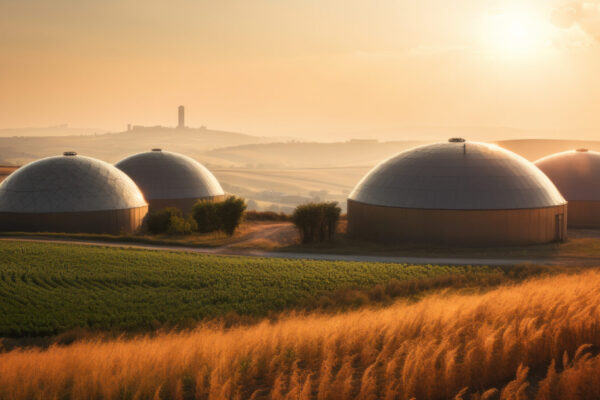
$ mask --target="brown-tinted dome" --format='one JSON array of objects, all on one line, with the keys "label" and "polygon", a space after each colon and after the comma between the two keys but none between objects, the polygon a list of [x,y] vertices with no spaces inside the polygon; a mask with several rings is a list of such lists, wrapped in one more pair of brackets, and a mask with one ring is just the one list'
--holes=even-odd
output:
[{"label": "brown-tinted dome", "polygon": [[583,149],[579,149],[555,154],[543,158],[535,162],[536,166],[545,173],[548,177],[555,185],[564,197],[569,201],[581,200],[586,201],[600,201],[600,153]]}]

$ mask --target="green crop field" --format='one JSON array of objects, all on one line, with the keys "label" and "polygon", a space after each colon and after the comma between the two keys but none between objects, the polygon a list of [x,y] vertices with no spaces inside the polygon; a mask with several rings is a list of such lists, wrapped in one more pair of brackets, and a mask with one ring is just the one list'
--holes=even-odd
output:
[{"label": "green crop field", "polygon": [[499,271],[489,267],[408,266],[396,264],[295,260],[213,256],[185,253],[97,247],[89,246],[1,241],[0,246],[0,337],[22,337],[51,335],[80,327],[96,330],[141,330],[163,325],[188,324],[193,321],[221,316],[234,312],[240,315],[261,316],[313,302],[325,293],[331,293],[344,288],[366,288],[395,279],[400,281],[424,279],[439,276],[471,275],[478,276]]}]

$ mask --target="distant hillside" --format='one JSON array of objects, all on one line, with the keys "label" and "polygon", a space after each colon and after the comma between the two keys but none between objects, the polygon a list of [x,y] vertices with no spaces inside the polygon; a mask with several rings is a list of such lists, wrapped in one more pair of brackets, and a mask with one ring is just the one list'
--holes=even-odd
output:
[{"label": "distant hillside", "polygon": [[0,182],[1,182],[13,172],[19,167],[13,166],[0,165]]},{"label": "distant hillside", "polygon": [[95,157],[113,163],[128,155],[157,147],[183,153],[193,157],[200,157],[204,152],[220,147],[235,146],[265,142],[269,139],[237,133],[212,130],[202,128],[194,129],[180,129],[157,127],[155,128],[141,128],[130,131],[117,133],[73,136],[15,137],[0,137],[0,162],[8,164],[23,164],[44,157],[61,154],[67,150],[74,150],[80,154]]},{"label": "distant hillside", "polygon": [[595,151],[600,151],[600,141],[570,140],[555,140],[533,139],[526,139],[522,140],[508,140],[495,142],[500,146],[512,151],[526,158],[531,161],[535,161],[545,156],[560,152],[582,148],[586,148]]},{"label": "distant hillside", "polygon": [[361,178],[369,171],[370,167],[342,167],[340,168],[302,168],[288,169],[284,168],[270,169],[251,169],[247,168],[225,169],[213,169],[212,171],[219,180],[225,191],[247,198],[249,209],[291,212],[296,205],[312,201],[337,201],[345,213],[346,209],[346,198]]},{"label": "distant hillside", "polygon": [[[297,142],[254,144],[216,149],[206,152],[200,156],[203,162],[212,166],[230,168],[315,168],[373,166],[387,158],[407,149],[432,142],[425,141],[394,141],[390,142],[362,141],[354,141],[331,143],[307,143]],[[532,161],[554,153],[580,148],[600,151],[600,141],[541,139],[524,139],[522,140],[504,140],[493,142]]]},{"label": "distant hillside", "polygon": [[29,136],[43,137],[50,136],[65,136],[88,135],[103,133],[107,133],[107,131],[102,129],[88,128],[72,128],[65,125],[60,125],[60,126],[37,128],[34,127],[30,128],[14,128],[0,129],[0,137]]},{"label": "distant hillside", "polygon": [[404,150],[427,143],[423,141],[404,141],[382,142],[367,140],[354,140],[346,142],[326,143],[306,143],[298,142],[255,144],[217,149],[205,153],[201,156],[204,163],[211,165],[232,168],[272,168],[276,167],[295,168],[320,168],[366,166],[372,166],[384,159]]}]

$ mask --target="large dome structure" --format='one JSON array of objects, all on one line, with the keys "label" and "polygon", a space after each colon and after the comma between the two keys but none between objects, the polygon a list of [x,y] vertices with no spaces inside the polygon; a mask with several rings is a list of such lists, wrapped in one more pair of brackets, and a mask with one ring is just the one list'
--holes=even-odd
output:
[{"label": "large dome structure", "polygon": [[460,138],[452,138],[448,142],[422,146],[405,151],[380,163],[360,181],[348,198],[348,233],[354,237],[391,243],[403,242],[471,246],[518,245],[560,241],[566,237],[567,202],[548,178],[530,162],[511,152],[494,145],[466,141]]},{"label": "large dome structure", "polygon": [[176,153],[154,149],[151,151],[132,155],[118,162],[115,166],[131,177],[141,190],[149,204],[151,211],[167,207],[177,207],[185,213],[189,213],[197,200],[216,200],[224,197],[224,192],[218,181],[211,172],[200,163],[189,157]]},{"label": "large dome structure", "polygon": [[107,233],[134,232],[139,228],[147,212],[147,204],[142,194],[133,181],[125,174],[110,164],[96,159],[80,156],[73,152],[65,152],[63,156],[49,157],[27,164],[14,172],[0,184],[0,230],[5,231],[72,232]]},{"label": "large dome structure", "polygon": [[548,156],[536,161],[535,165],[547,175],[568,202],[569,214],[568,227],[600,227],[600,153],[583,149],[577,149]]}]

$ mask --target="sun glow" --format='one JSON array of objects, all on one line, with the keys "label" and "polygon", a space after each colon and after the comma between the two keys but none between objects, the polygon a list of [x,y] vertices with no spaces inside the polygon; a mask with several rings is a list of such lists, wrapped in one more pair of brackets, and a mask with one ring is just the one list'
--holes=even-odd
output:
[{"label": "sun glow", "polygon": [[520,55],[529,54],[542,48],[546,45],[548,37],[547,24],[544,24],[542,19],[530,12],[523,10],[499,10],[487,15],[484,22],[484,38],[487,46],[495,52],[507,55]]}]

